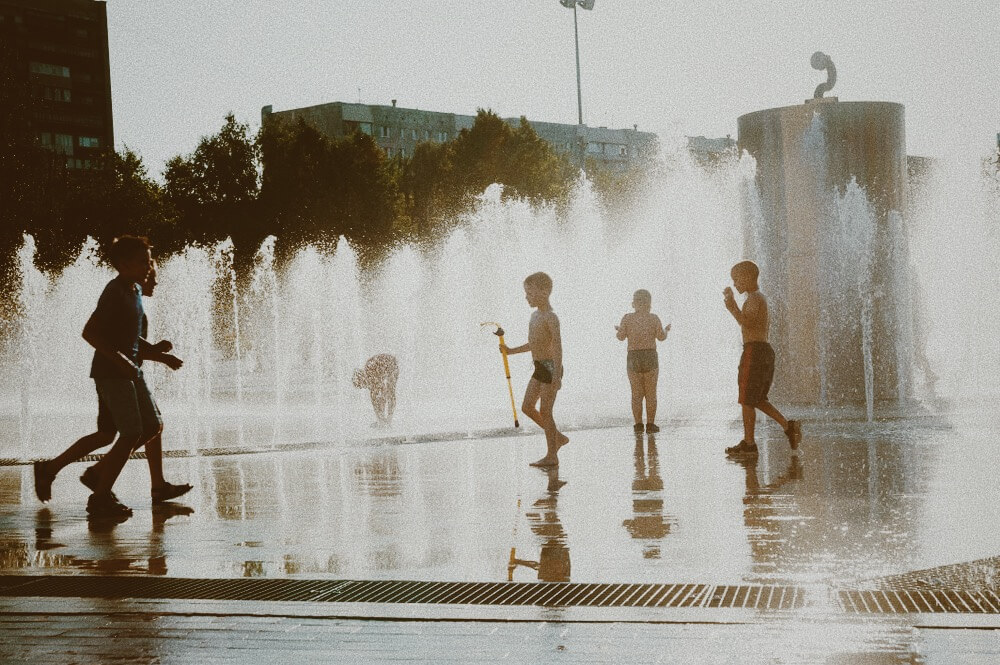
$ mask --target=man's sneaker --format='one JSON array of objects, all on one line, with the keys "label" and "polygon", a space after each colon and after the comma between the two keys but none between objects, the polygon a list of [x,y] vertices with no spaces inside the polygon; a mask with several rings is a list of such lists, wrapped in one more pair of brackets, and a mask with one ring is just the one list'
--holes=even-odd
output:
[{"label": "man's sneaker", "polygon": [[726,454],[732,456],[750,456],[757,455],[758,451],[756,444],[749,444],[744,440],[742,440],[738,445],[726,448]]},{"label": "man's sneaker", "polygon": [[785,432],[792,450],[796,450],[801,440],[801,422],[798,420],[787,420],[788,425]]},{"label": "man's sneaker", "polygon": [[132,510],[118,501],[112,493],[94,493],[89,497],[87,505],[87,514],[94,517],[104,517],[113,518],[128,517],[132,515]]},{"label": "man's sneaker", "polygon": [[661,429],[653,423],[646,423],[646,433],[658,433]]},{"label": "man's sneaker", "polygon": [[151,498],[153,503],[157,504],[170,501],[183,495],[192,489],[192,485],[188,484],[174,485],[166,482],[164,485],[151,489]]},{"label": "man's sneaker", "polygon": [[642,433],[644,428],[643,424],[641,422],[639,423],[635,423],[634,426],[634,432],[637,433]]},{"label": "man's sneaker", "polygon": [[34,479],[34,487],[37,498],[43,503],[47,503],[51,498],[51,485],[56,475],[47,472],[44,461],[36,461],[33,463]]}]

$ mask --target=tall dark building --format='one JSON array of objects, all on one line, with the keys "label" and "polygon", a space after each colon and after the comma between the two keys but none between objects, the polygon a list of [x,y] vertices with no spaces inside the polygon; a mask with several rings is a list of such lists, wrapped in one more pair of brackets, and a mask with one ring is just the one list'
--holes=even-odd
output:
[{"label": "tall dark building", "polygon": [[98,151],[114,148],[106,2],[93,0],[0,0],[0,53],[5,60],[5,69],[25,84],[20,88],[31,98],[26,105],[29,125],[40,145],[64,157],[67,168],[89,168]]}]

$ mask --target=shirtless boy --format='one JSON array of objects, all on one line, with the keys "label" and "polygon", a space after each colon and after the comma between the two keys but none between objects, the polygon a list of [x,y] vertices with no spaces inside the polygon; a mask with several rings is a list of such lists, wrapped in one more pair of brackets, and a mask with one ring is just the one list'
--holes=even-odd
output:
[{"label": "shirtless boy", "polygon": [[501,346],[501,351],[512,354],[530,351],[534,362],[534,372],[527,386],[522,405],[522,411],[545,431],[547,448],[545,456],[530,465],[540,467],[553,467],[559,464],[558,450],[570,440],[557,429],[552,412],[563,374],[561,338],[559,321],[549,302],[553,284],[551,278],[544,271],[530,274],[524,281],[525,296],[530,307],[538,308],[532,313],[529,324],[529,343],[515,347]]},{"label": "shirtless boy", "polygon": [[756,455],[755,430],[756,412],[757,408],[776,421],[783,429],[793,450],[797,449],[801,436],[800,422],[796,420],[788,420],[768,401],[767,396],[773,378],[774,364],[774,352],[768,341],[769,318],[767,301],[758,288],[759,268],[753,261],[741,261],[730,270],[733,284],[739,292],[748,294],[741,310],[736,301],[731,287],[726,287],[723,292],[725,306],[740,325],[744,346],[738,372],[739,402],[742,406],[744,437],[739,444],[726,449],[727,455],[740,456]]},{"label": "shirtless boy", "polygon": [[619,326],[615,326],[618,340],[627,340],[627,370],[632,396],[631,403],[634,420],[634,429],[637,434],[643,431],[642,412],[645,399],[647,422],[644,430],[649,433],[659,432],[659,428],[655,423],[657,404],[658,358],[656,342],[665,340],[671,325],[663,326],[658,316],[651,312],[651,295],[648,290],[640,289],[634,293],[632,305],[635,311],[624,315]]},{"label": "shirtless boy", "polygon": [[353,376],[353,384],[356,388],[369,389],[371,401],[376,417],[375,427],[390,427],[396,403],[396,386],[399,374],[398,361],[394,355],[386,353],[380,353],[368,359],[362,369],[356,370]]}]

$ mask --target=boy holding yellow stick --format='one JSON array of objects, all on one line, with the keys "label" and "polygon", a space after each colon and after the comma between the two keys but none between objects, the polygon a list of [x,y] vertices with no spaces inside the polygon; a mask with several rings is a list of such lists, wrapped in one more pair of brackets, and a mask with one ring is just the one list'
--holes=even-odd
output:
[{"label": "boy holding yellow stick", "polygon": [[559,465],[558,450],[570,440],[557,429],[552,413],[554,404],[563,374],[561,337],[558,317],[552,310],[549,300],[553,285],[552,280],[545,272],[537,272],[528,276],[524,281],[525,296],[529,306],[536,308],[529,321],[528,343],[517,347],[500,346],[501,353],[513,354],[531,351],[535,370],[527,386],[522,405],[522,411],[545,431],[547,448],[545,456],[530,465],[545,468]]}]

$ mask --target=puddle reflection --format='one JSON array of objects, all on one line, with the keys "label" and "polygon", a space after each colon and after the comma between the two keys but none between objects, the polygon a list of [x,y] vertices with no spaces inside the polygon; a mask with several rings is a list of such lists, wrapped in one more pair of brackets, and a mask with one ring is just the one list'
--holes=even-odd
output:
[{"label": "puddle reflection", "polygon": [[631,484],[633,517],[623,520],[623,525],[632,538],[643,542],[643,557],[649,559],[659,559],[661,552],[659,541],[667,535],[675,518],[664,514],[663,481],[660,475],[658,453],[654,434],[649,434],[644,448],[643,434],[637,434],[634,451],[635,475]]},{"label": "puddle reflection", "polygon": [[540,549],[537,561],[517,557],[516,546],[511,548],[508,566],[508,581],[513,581],[516,568],[522,566],[535,570],[539,580],[547,582],[570,582],[571,568],[570,554],[566,539],[566,532],[559,517],[558,495],[561,488],[568,482],[559,479],[559,467],[545,469],[547,483],[544,494],[532,503],[532,510],[525,512],[531,530],[537,537]]}]

